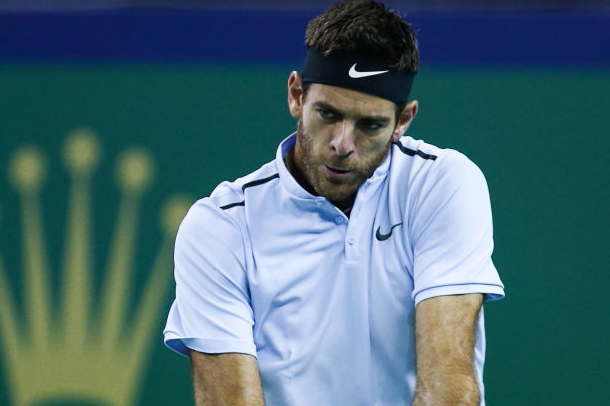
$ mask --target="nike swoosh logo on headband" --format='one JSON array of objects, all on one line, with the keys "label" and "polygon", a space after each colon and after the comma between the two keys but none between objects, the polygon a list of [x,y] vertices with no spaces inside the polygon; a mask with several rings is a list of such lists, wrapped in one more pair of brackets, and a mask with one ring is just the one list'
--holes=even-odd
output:
[{"label": "nike swoosh logo on headband", "polygon": [[356,68],[357,63],[355,63],[350,69],[348,75],[352,78],[356,78],[354,79],[378,75],[389,72],[389,70],[377,71],[357,71]]}]

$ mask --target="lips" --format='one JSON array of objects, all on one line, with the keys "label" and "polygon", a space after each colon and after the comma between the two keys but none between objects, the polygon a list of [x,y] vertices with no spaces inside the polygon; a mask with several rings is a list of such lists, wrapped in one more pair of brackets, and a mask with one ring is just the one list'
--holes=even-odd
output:
[{"label": "lips", "polygon": [[350,172],[350,170],[333,167],[326,165],[325,166],[325,170],[330,176],[335,177],[342,177],[347,176]]}]

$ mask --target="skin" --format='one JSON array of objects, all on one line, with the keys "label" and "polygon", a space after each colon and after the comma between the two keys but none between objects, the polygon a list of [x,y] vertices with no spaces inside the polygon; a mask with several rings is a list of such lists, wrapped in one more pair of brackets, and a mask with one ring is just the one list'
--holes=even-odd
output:
[{"label": "skin", "polygon": [[416,309],[416,340],[417,374],[416,392],[411,406],[478,406],[480,402],[480,394],[474,370],[474,349],[476,337],[476,327],[483,299],[482,294],[467,294],[464,295],[441,296],[428,299],[419,303]]},{"label": "skin", "polygon": [[222,354],[206,354],[189,349],[195,392],[196,406],[264,406],[264,402],[261,383],[256,359],[252,355],[230,353]]},{"label": "skin", "polygon": [[398,140],[406,130],[417,112],[417,101],[412,101],[404,108],[396,123],[396,108],[394,103],[388,100],[347,89],[314,83],[310,85],[306,99],[304,96],[301,79],[296,72],[292,72],[288,81],[288,104],[291,115],[298,120],[297,135],[297,144],[288,159],[289,167],[302,186],[313,194],[323,196],[341,209],[349,208],[354,200],[357,189],[374,171],[383,161],[392,143]]},{"label": "skin", "polygon": [[[295,178],[310,193],[325,197],[343,211],[352,205],[358,188],[384,160],[392,142],[397,141],[407,129],[419,109],[417,101],[409,102],[397,116],[394,102],[351,90],[320,84],[311,84],[306,96],[303,92],[301,78],[293,71],[288,80],[288,105],[291,115],[298,120],[297,143],[286,159],[288,167]],[[482,300],[481,294],[430,298],[419,303],[416,310],[417,387],[412,406],[479,405],[479,393],[473,367],[473,356],[476,326]],[[201,406],[262,406],[264,401],[256,358],[243,354],[206,354],[191,350],[190,355],[195,391],[196,405]]]}]

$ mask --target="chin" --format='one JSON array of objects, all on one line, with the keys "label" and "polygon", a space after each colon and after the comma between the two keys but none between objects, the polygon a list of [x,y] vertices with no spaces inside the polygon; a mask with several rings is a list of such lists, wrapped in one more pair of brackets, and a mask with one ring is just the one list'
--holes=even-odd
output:
[{"label": "chin", "polygon": [[327,183],[326,185],[321,185],[316,189],[319,195],[324,197],[332,202],[341,202],[349,199],[356,193],[357,189],[352,186],[343,185],[339,185],[331,183]]}]

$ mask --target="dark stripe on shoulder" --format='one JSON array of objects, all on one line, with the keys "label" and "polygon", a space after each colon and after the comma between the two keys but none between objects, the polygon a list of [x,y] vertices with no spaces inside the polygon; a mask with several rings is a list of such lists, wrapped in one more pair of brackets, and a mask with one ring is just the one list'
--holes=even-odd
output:
[{"label": "dark stripe on shoulder", "polygon": [[220,209],[224,210],[229,209],[233,207],[240,206],[245,206],[245,201],[241,201],[241,202],[232,203],[224,206],[221,206]]},{"label": "dark stripe on shoulder", "polygon": [[261,179],[252,181],[247,183],[242,186],[242,191],[243,191],[247,188],[260,185],[266,183],[271,180],[278,178],[279,178],[279,172],[275,174],[270,176],[266,178]]},{"label": "dark stripe on shoulder", "polygon": [[436,160],[437,156],[435,155],[425,153],[419,150],[413,150],[404,146],[399,142],[398,141],[393,143],[404,153],[410,156],[414,156],[416,155],[424,159],[435,160]]},{"label": "dark stripe on shoulder", "polygon": [[[243,191],[248,188],[251,187],[257,186],[268,182],[274,179],[279,178],[279,173],[270,176],[262,179],[252,181],[247,183],[242,186],[242,191]],[[244,201],[228,204],[220,207],[220,209],[224,210],[232,208],[238,206],[245,206],[245,199]]]}]

